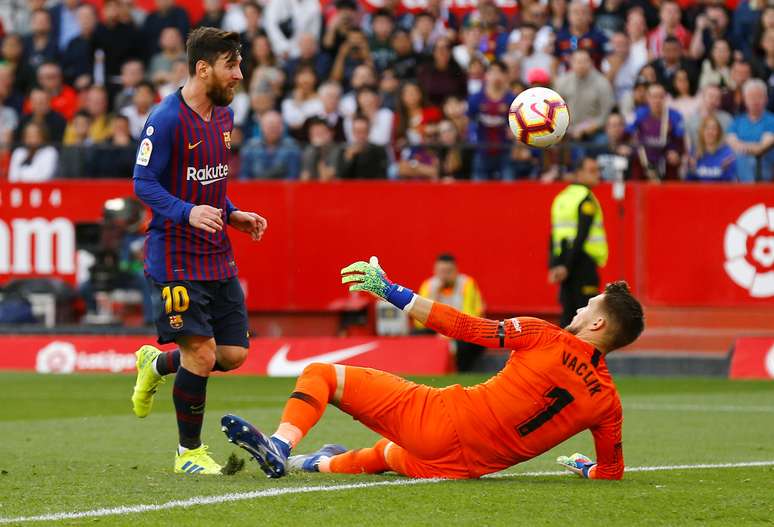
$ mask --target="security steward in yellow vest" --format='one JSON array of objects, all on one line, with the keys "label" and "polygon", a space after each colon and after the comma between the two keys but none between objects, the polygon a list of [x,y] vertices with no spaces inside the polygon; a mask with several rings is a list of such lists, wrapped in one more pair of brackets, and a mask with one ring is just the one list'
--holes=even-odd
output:
[{"label": "security steward in yellow vest", "polygon": [[569,325],[577,310],[585,306],[591,298],[599,293],[599,280],[598,267],[604,267],[608,257],[608,250],[601,207],[591,189],[599,183],[601,175],[597,161],[588,157],[583,160],[577,172],[575,181],[558,194],[553,202],[551,210],[551,248],[548,279],[550,284],[560,283],[559,299],[562,306],[561,327]]}]

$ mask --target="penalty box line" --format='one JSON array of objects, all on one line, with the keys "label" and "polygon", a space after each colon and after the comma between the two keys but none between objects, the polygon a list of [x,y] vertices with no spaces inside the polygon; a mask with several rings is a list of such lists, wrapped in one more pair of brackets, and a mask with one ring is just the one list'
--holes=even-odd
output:
[{"label": "penalty box line", "polygon": [[[256,491],[209,496],[200,496],[158,504],[145,504],[122,506],[81,511],[52,513],[34,516],[10,517],[0,518],[0,524],[57,521],[151,512],[204,505],[209,505],[294,494],[341,491],[382,487],[405,486],[453,481],[440,478],[430,479],[406,479],[322,486],[283,487]],[[683,470],[719,469],[774,466],[774,460],[731,463],[670,465],[631,467],[625,469],[626,473]],[[509,478],[572,475],[566,471],[536,471],[532,472],[495,474],[490,478]]]}]

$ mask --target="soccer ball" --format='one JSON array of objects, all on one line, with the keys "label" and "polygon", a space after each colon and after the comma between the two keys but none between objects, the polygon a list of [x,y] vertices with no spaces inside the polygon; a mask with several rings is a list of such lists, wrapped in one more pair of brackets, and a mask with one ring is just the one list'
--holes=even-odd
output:
[{"label": "soccer ball", "polygon": [[517,140],[529,146],[543,148],[549,147],[559,142],[565,134],[570,118],[566,103],[560,95],[551,89],[540,87],[534,87],[521,92],[512,103],[509,112],[509,125]]}]

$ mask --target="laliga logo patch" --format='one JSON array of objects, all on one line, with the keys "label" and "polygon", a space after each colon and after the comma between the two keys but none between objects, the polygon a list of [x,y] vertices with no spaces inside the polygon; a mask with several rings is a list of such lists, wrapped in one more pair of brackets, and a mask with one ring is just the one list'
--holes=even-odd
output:
[{"label": "laliga logo patch", "polygon": [[59,341],[54,341],[39,350],[36,357],[36,372],[46,374],[51,373],[66,374],[71,373],[75,370],[77,361],[77,351],[75,347],[72,343]]},{"label": "laliga logo patch", "polygon": [[764,298],[774,296],[774,207],[767,207],[761,203],[751,207],[742,213],[734,224],[728,226],[725,233],[724,246],[726,260],[724,266],[727,273],[734,282],[748,291],[751,297]]},{"label": "laliga logo patch", "polygon": [[148,166],[150,160],[153,147],[152,143],[150,139],[146,137],[142,141],[139,148],[137,157],[136,164],[142,166]]},{"label": "laliga logo patch", "polygon": [[226,131],[224,132],[223,133],[223,139],[225,146],[229,149],[231,149],[231,131]]},{"label": "laliga logo patch", "polygon": [[170,315],[169,318],[170,327],[175,330],[177,330],[182,329],[184,324],[182,315]]}]

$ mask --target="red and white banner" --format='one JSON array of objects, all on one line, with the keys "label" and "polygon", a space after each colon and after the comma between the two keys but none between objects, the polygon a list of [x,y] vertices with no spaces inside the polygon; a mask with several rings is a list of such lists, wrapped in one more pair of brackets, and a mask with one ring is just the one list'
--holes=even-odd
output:
[{"label": "red and white banner", "polygon": [[[405,375],[429,375],[449,373],[451,366],[448,341],[435,337],[378,338],[252,338],[247,361],[234,373],[246,375],[297,376],[308,365],[314,362],[339,363],[356,366],[370,367]],[[121,336],[116,337],[98,336],[0,336],[0,370],[33,371],[40,373],[65,374],[89,372],[132,372],[135,368],[135,352],[141,345],[154,342],[152,337]],[[162,349],[172,349],[174,345],[167,345]]]},{"label": "red and white banner", "polygon": [[735,379],[774,379],[774,337],[769,338],[763,337],[750,337],[737,339],[732,355],[731,365],[729,371],[729,377]]}]

